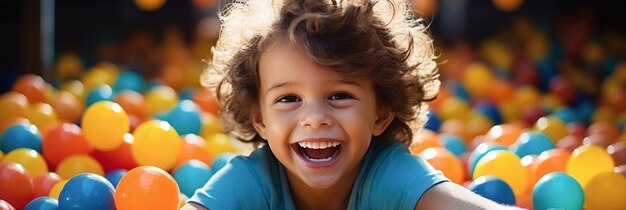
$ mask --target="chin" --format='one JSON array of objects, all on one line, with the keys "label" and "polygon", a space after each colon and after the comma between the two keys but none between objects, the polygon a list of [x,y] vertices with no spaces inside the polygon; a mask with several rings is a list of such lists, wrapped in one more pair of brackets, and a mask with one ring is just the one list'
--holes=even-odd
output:
[{"label": "chin", "polygon": [[337,183],[339,179],[338,175],[310,175],[312,176],[301,177],[301,178],[306,185],[313,189],[324,189],[329,188],[336,184],[338,184]]}]

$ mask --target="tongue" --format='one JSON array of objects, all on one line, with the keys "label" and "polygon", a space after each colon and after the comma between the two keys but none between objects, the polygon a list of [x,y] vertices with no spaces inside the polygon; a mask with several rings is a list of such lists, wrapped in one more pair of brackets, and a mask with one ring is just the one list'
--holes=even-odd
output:
[{"label": "tongue", "polygon": [[339,147],[328,147],[330,148],[321,149],[317,149],[303,148],[303,150],[306,155],[307,156],[312,159],[324,159],[329,157],[332,156],[337,149]]}]

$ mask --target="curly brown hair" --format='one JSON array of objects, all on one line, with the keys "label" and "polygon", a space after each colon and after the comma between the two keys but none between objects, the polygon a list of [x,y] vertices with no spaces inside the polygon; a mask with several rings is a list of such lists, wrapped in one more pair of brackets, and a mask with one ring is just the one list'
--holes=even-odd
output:
[{"label": "curly brown hair", "polygon": [[259,98],[259,57],[272,44],[282,41],[288,41],[315,62],[328,67],[343,75],[371,78],[379,107],[396,114],[393,121],[381,135],[375,138],[378,142],[396,140],[409,145],[412,141],[414,135],[426,121],[427,102],[435,97],[440,85],[431,38],[425,31],[426,27],[410,12],[408,3],[401,0],[386,0],[386,4],[370,0],[249,0],[230,3],[220,17],[222,24],[219,40],[213,49],[213,56],[208,68],[203,75],[203,85],[214,88],[221,105],[221,117],[224,128],[237,138],[245,142],[259,142],[263,140],[253,128],[250,113],[258,108]]}]

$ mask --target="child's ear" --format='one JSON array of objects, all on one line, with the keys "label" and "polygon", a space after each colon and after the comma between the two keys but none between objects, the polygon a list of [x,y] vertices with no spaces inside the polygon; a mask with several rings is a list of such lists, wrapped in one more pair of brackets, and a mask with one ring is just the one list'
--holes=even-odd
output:
[{"label": "child's ear", "polygon": [[260,136],[264,139],[266,139],[266,127],[263,121],[262,116],[259,109],[255,107],[250,111],[249,116],[250,119],[254,128]]},{"label": "child's ear", "polygon": [[377,118],[375,121],[373,133],[374,136],[378,136],[382,134],[384,130],[388,127],[393,120],[395,116],[395,113],[383,108],[379,109]]}]

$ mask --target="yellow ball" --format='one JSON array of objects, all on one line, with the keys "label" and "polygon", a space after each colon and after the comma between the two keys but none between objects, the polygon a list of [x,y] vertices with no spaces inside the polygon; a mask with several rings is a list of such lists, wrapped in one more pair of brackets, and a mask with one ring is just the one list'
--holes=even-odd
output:
[{"label": "yellow ball", "polygon": [[69,179],[76,175],[83,173],[92,173],[104,176],[104,172],[103,168],[99,162],[92,157],[87,155],[71,155],[61,161],[56,169],[56,173],[63,179]]},{"label": "yellow ball", "polygon": [[64,186],[68,181],[69,180],[62,180],[53,185],[53,186],[50,191],[49,196],[50,197],[55,198],[53,199],[58,199],[61,192]]},{"label": "yellow ball", "polygon": [[167,121],[152,120],[143,123],[137,127],[133,134],[135,139],[131,146],[131,153],[133,158],[139,165],[146,166],[155,166],[165,170],[173,168],[182,149],[183,143],[177,132],[175,130]]},{"label": "yellow ball", "polygon": [[454,97],[449,97],[442,102],[442,105],[440,111],[440,115],[443,120],[457,119],[466,120],[470,118],[471,116],[471,110],[470,105],[466,102],[458,98]]},{"label": "yellow ball", "polygon": [[41,133],[45,133],[49,128],[57,122],[58,117],[55,111],[52,106],[46,103],[39,102],[28,107],[25,114],[25,118],[27,119],[39,129]]},{"label": "yellow ball", "polygon": [[577,180],[582,187],[585,188],[590,179],[599,174],[606,172],[612,172],[614,167],[614,163],[612,158],[608,152],[602,148],[595,145],[589,144],[578,147],[574,150],[567,163],[566,170],[567,173]]},{"label": "yellow ball", "polygon": [[219,121],[219,118],[210,113],[206,112],[202,112],[201,119],[202,125],[200,133],[203,138],[205,138],[205,139],[214,134],[223,132],[223,129]]},{"label": "yellow ball", "polygon": [[175,107],[179,101],[179,98],[175,90],[168,86],[159,86],[150,90],[149,92],[145,94],[144,99],[144,105],[145,109],[149,116],[153,116],[159,113],[168,111]]},{"label": "yellow ball", "polygon": [[238,153],[237,149],[234,145],[231,138],[225,134],[221,133],[217,133],[212,135],[205,139],[207,140],[206,145],[210,155],[211,155],[211,160],[212,162],[220,155],[224,153]]},{"label": "yellow ball", "polygon": [[111,151],[122,145],[124,135],[129,132],[130,126],[130,121],[127,114],[118,103],[107,101],[101,101],[89,106],[83,115],[82,122],[83,133],[87,141],[95,148],[104,151]]},{"label": "yellow ball", "polygon": [[620,209],[626,209],[626,177],[620,174],[611,172],[606,172],[594,176],[587,184],[584,188],[584,193],[586,208],[584,209],[591,210]]},{"label": "yellow ball", "polygon": [[74,95],[77,99],[84,100],[86,92],[85,87],[82,82],[81,82],[77,80],[70,80],[65,82],[61,85],[61,86],[59,90],[68,92]]},{"label": "yellow ball", "polygon": [[544,117],[546,116],[539,118],[536,122],[534,128],[536,130],[541,131],[549,137],[555,145],[560,140],[568,135],[567,127],[566,123],[557,117],[553,116]]},{"label": "yellow ball", "polygon": [[480,159],[476,165],[473,177],[475,179],[481,176],[490,175],[496,176],[506,182],[512,189],[516,197],[517,196],[522,195],[526,190],[528,179],[528,171],[521,163],[520,158],[513,153],[507,150],[489,151],[485,156]]},{"label": "yellow ball", "polygon": [[483,63],[473,63],[466,67],[465,72],[463,76],[463,83],[468,92],[473,96],[478,97],[486,97],[489,92],[489,88],[490,88],[493,80],[493,76],[491,71],[489,67]]},{"label": "yellow ball", "polygon": [[22,148],[16,149],[6,154],[6,156],[1,160],[16,163],[22,165],[28,173],[31,178],[34,178],[42,174],[49,172],[49,170],[46,162],[42,155],[41,155],[36,151],[31,149]]},{"label": "yellow ball", "polygon": [[119,71],[115,65],[111,63],[107,62],[102,62],[88,70],[81,78],[82,83],[83,82],[86,91],[90,91],[93,88],[105,84],[112,87],[118,76]]}]

